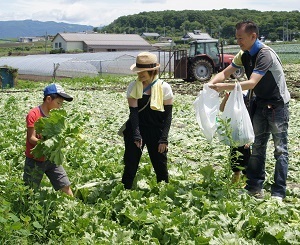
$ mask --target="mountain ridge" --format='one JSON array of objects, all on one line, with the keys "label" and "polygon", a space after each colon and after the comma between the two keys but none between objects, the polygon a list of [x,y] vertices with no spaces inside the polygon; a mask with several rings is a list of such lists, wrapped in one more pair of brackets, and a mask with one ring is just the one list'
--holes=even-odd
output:
[{"label": "mountain ridge", "polygon": [[25,37],[42,36],[49,35],[55,35],[60,32],[77,32],[92,31],[94,27],[89,25],[72,24],[63,22],[47,21],[41,21],[26,19],[28,20],[18,20],[4,21],[0,21],[0,39],[14,38]]}]

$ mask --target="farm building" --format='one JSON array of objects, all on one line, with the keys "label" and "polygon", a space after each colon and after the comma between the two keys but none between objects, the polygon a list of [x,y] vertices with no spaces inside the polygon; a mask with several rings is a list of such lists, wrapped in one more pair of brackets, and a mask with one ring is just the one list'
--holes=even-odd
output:
[{"label": "farm building", "polygon": [[157,33],[149,33],[145,32],[141,34],[141,38],[142,37],[145,39],[157,39],[161,36]]},{"label": "farm building", "polygon": [[20,42],[27,43],[35,42],[40,41],[44,41],[45,39],[45,37],[40,37],[34,36],[32,37],[19,37],[18,41]]},{"label": "farm building", "polygon": [[182,39],[183,40],[203,40],[212,39],[212,37],[207,33],[203,33],[199,30],[194,30],[194,32],[189,32],[184,35]]},{"label": "farm building", "polygon": [[84,52],[110,52],[115,51],[138,50],[151,50],[153,47],[145,40],[139,35],[135,34],[104,34],[94,33],[90,34],[86,33],[58,33],[54,38],[52,42],[53,49],[62,49],[66,51],[77,50],[81,50]]}]

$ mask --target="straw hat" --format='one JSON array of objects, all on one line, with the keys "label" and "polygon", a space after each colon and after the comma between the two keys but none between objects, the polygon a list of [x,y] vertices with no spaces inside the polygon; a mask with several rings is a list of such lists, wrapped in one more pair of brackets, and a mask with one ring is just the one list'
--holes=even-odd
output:
[{"label": "straw hat", "polygon": [[131,66],[130,69],[135,72],[138,72],[155,70],[159,69],[160,65],[161,64],[157,63],[157,58],[155,54],[148,52],[141,52],[136,58],[136,63]]}]

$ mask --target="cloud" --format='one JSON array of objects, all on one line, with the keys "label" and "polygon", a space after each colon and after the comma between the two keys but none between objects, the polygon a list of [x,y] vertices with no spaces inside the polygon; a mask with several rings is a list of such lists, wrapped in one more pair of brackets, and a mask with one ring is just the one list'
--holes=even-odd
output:
[{"label": "cloud", "polygon": [[207,1],[183,0],[103,0],[99,1],[91,0],[6,0],[2,0],[0,10],[0,20],[18,20],[31,19],[43,21],[55,21],[80,24],[96,26],[104,25],[108,25],[121,16],[133,15],[142,12],[153,11],[176,10],[176,11],[188,9],[193,10],[204,10],[228,8],[229,9],[242,9],[240,8],[255,9],[261,11],[265,11],[269,10],[276,11],[291,11],[300,9],[300,0],[289,0],[285,1],[279,0],[272,0],[272,5],[270,5],[271,0],[262,1],[260,0],[231,0],[231,3],[222,1],[216,5],[215,2]]},{"label": "cloud", "polygon": [[163,4],[167,3],[167,0],[138,0],[137,2],[148,4],[155,3],[159,3]]},{"label": "cloud", "polygon": [[84,2],[81,0],[61,0],[61,3],[64,4],[73,4],[79,2]]}]

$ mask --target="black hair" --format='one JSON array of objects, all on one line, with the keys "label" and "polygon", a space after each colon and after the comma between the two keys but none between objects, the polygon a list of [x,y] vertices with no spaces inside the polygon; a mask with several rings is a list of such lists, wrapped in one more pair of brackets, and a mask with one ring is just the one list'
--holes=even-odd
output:
[{"label": "black hair", "polygon": [[49,94],[51,95],[44,96],[43,101],[45,101],[47,97],[48,96],[50,96],[52,100],[56,99],[57,98],[63,98],[63,97],[56,93],[52,94]]},{"label": "black hair", "polygon": [[258,37],[259,35],[259,30],[257,25],[252,21],[247,20],[245,21],[244,21],[237,23],[235,27],[237,31],[238,30],[242,28],[245,28],[245,32],[248,33],[253,33],[253,32],[257,34]]}]

